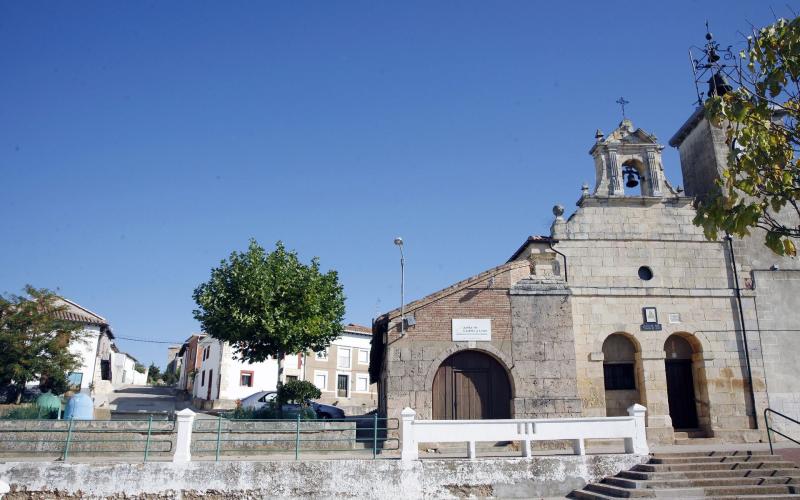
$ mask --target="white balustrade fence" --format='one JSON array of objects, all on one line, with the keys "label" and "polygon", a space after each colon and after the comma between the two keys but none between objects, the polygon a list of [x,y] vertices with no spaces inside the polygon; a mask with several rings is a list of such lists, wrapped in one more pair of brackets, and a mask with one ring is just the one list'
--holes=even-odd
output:
[{"label": "white balustrade fence", "polygon": [[649,454],[645,431],[645,417],[646,407],[635,404],[628,409],[629,416],[616,417],[562,418],[530,419],[477,420],[415,420],[416,412],[410,408],[406,408],[401,412],[402,420],[402,461],[418,460],[418,443],[432,442],[467,442],[469,458],[475,459],[475,442],[520,441],[524,443],[524,456],[531,457],[531,441],[571,440],[575,454],[585,455],[585,439],[624,439],[626,453]]}]

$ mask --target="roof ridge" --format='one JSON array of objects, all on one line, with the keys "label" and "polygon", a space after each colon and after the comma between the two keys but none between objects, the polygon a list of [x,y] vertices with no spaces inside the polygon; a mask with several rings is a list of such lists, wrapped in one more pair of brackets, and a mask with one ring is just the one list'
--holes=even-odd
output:
[{"label": "roof ridge", "polygon": [[59,296],[60,299],[75,307],[76,307],[97,318],[101,320],[107,324],[106,318],[71,300],[61,296]]}]

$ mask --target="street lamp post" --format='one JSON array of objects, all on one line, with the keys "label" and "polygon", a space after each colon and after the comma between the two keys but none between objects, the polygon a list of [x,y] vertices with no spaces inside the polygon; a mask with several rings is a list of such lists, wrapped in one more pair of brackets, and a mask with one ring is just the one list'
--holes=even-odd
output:
[{"label": "street lamp post", "polygon": [[401,259],[400,258],[401,276],[401,317],[400,315],[401,323],[401,336],[404,336],[405,332],[404,327],[405,322],[404,313],[404,264],[403,243],[403,239],[400,237],[396,237],[394,240],[394,244],[397,245],[400,251]]}]

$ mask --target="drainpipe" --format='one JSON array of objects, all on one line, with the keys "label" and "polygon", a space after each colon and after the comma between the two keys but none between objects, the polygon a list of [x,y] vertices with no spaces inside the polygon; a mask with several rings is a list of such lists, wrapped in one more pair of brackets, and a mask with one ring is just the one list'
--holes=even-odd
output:
[{"label": "drainpipe", "polygon": [[552,243],[558,243],[558,240],[554,240],[550,239],[548,243],[550,249],[559,255],[562,256],[564,263],[564,274],[565,282],[568,282],[567,258],[567,256],[554,248]]},{"label": "drainpipe", "polygon": [[758,418],[758,413],[755,402],[751,364],[747,336],[747,331],[743,311],[741,295],[741,290],[739,284],[734,248],[732,242],[732,238],[730,234],[726,233],[725,239],[727,239],[732,263],[736,296],[739,313],[743,339],[743,344],[745,352],[747,371],[749,386],[749,393],[754,419],[755,429],[759,429]]}]

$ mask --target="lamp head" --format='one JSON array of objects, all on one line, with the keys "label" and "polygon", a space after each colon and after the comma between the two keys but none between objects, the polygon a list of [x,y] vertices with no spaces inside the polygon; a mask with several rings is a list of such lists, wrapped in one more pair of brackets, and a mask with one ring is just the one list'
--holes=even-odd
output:
[{"label": "lamp head", "polygon": [[400,237],[396,237],[394,240],[394,244],[398,246],[402,246],[403,244],[403,239]]}]

